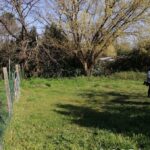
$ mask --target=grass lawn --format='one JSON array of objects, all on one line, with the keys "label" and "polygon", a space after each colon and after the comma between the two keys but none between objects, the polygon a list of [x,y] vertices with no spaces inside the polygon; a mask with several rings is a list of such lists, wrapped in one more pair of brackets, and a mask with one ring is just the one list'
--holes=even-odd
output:
[{"label": "grass lawn", "polygon": [[8,120],[7,105],[6,97],[5,90],[4,82],[0,80],[0,143],[1,143],[3,131],[5,130],[7,120]]},{"label": "grass lawn", "polygon": [[127,150],[132,149],[137,150],[135,149],[150,150],[150,99],[147,98],[147,87],[142,85],[143,81],[138,81],[103,78],[81,78],[63,79],[33,79],[23,82],[22,89],[22,96],[19,102],[15,102],[13,117],[4,135],[4,149],[7,150],[101,150],[102,147],[105,150],[110,150],[114,149],[118,150],[123,149]]}]

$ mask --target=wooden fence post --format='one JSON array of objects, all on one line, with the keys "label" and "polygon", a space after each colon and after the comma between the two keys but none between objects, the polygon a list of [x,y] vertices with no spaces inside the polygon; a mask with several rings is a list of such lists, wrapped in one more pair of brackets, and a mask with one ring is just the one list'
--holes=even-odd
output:
[{"label": "wooden fence post", "polygon": [[4,67],[3,70],[4,78],[5,86],[7,101],[8,109],[9,115],[10,117],[12,110],[12,105],[11,96],[9,83],[8,72],[6,67]]},{"label": "wooden fence post", "polygon": [[18,101],[20,97],[20,66],[17,64],[15,67],[16,71],[15,84],[15,99]]},{"label": "wooden fence post", "polygon": [[20,67],[17,63],[16,67],[15,65],[17,77],[20,83]]}]

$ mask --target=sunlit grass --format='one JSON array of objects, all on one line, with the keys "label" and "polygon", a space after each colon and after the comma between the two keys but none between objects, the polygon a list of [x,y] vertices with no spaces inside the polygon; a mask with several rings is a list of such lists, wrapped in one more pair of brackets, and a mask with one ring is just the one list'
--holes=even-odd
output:
[{"label": "sunlit grass", "polygon": [[22,89],[22,96],[19,102],[15,104],[13,117],[6,131],[4,138],[4,149],[9,150],[84,150],[100,150],[100,148],[107,149],[140,149],[138,148],[146,149],[150,149],[150,99],[146,98],[147,87],[143,86],[141,81],[114,79],[95,77],[90,78],[78,77],[80,78],[62,79],[33,79],[23,82]]}]

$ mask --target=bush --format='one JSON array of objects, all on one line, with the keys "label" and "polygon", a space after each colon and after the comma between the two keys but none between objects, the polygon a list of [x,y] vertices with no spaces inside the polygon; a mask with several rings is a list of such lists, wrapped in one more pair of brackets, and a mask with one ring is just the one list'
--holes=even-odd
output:
[{"label": "bush", "polygon": [[113,72],[128,71],[138,71],[143,72],[147,71],[150,65],[150,55],[149,55],[146,53],[142,51],[138,50],[135,50],[131,52],[131,53],[126,56],[121,56],[117,58],[115,62],[113,62],[107,66],[107,69],[111,70]]},{"label": "bush", "polygon": [[99,62],[95,65],[93,71],[92,69],[92,74],[95,76],[106,75],[104,76],[109,75],[112,73],[111,67],[110,69],[109,67],[112,63],[113,62],[105,61],[97,61]]}]

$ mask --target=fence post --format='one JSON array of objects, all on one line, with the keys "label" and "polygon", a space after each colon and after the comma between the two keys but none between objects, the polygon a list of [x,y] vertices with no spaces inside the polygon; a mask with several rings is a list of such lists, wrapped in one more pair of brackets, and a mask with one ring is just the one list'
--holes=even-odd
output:
[{"label": "fence post", "polygon": [[3,71],[4,77],[5,86],[7,101],[8,109],[9,115],[10,117],[12,110],[12,105],[11,96],[9,83],[8,72],[6,67],[3,67]]},{"label": "fence post", "polygon": [[20,66],[17,64],[15,67],[16,71],[15,84],[15,99],[18,101],[20,97]]}]

